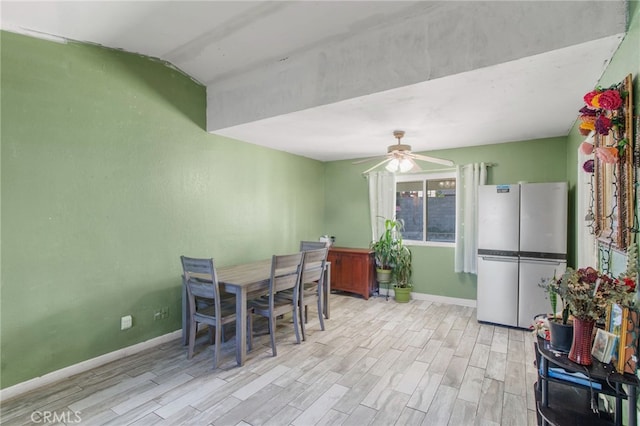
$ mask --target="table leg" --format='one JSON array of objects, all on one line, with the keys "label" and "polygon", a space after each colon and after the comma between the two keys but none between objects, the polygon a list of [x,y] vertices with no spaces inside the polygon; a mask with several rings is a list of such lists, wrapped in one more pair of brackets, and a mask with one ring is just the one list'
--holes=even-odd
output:
[{"label": "table leg", "polygon": [[542,383],[541,400],[543,407],[548,407],[548,380],[547,380],[549,372],[548,367],[548,361],[542,356],[540,357],[541,365],[544,377],[541,377]]},{"label": "table leg", "polygon": [[622,397],[620,396],[622,392],[622,386],[620,383],[616,383],[615,386],[616,390],[615,405],[615,414],[614,418],[616,426],[622,426],[622,419],[623,415],[622,410]]},{"label": "table leg", "polygon": [[189,322],[188,320],[189,316],[187,298],[186,284],[183,276],[182,283],[182,291],[181,289],[182,297],[182,342],[183,346],[187,345],[188,341],[189,327]]},{"label": "table leg", "polygon": [[[541,377],[538,372],[538,378],[541,382],[542,387],[541,392],[541,403],[543,407],[548,407],[548,386],[549,386],[547,378],[549,377],[549,367],[548,362],[544,356],[540,356],[541,367],[543,372],[544,377]],[[542,426],[550,425],[543,416],[542,419]]]},{"label": "table leg", "polygon": [[323,291],[324,292],[323,299],[324,304],[323,305],[324,315],[327,320],[330,316],[330,305],[329,300],[331,292],[331,263],[327,261],[325,269],[325,273]]},{"label": "table leg", "polygon": [[245,288],[241,288],[239,292],[236,293],[236,358],[238,366],[243,366],[246,360],[247,342],[247,293]]}]

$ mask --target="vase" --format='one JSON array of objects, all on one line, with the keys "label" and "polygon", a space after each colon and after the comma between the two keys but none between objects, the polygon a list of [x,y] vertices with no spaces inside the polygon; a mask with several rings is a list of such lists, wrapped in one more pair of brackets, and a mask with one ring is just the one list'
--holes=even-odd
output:
[{"label": "vase", "polygon": [[568,358],[575,363],[582,365],[591,365],[592,361],[591,351],[593,330],[596,322],[593,320],[574,318],[573,323],[573,339]]},{"label": "vase", "polygon": [[562,322],[551,319],[549,320],[550,336],[550,344],[553,349],[565,353],[569,352],[572,345],[573,339],[573,324],[563,324]]}]

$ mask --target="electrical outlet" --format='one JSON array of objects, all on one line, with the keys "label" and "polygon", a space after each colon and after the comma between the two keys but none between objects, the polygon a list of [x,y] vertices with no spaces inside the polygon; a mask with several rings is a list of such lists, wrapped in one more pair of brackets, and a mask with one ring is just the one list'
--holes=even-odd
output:
[{"label": "electrical outlet", "polygon": [[165,319],[169,317],[169,308],[167,307],[161,307],[154,312],[154,320],[156,320]]},{"label": "electrical outlet", "polygon": [[121,319],[121,330],[123,330],[128,329],[132,327],[132,316],[130,315],[126,315],[128,316],[123,316]]}]

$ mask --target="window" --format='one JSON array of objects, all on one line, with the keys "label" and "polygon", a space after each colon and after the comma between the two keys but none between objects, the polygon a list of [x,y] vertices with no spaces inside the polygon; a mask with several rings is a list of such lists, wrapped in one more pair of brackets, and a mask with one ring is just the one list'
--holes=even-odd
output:
[{"label": "window", "polygon": [[419,175],[396,176],[396,218],[404,221],[403,239],[407,242],[419,242],[436,245],[449,245],[455,243],[456,209],[455,199],[456,191],[456,181],[454,173],[441,173],[437,174]]}]

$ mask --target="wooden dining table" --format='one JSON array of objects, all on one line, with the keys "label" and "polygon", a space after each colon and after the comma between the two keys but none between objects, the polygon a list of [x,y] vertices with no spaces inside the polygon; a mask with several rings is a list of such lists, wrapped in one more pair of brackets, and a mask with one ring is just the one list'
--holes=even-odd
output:
[{"label": "wooden dining table", "polygon": [[[217,268],[216,269],[218,280],[222,290],[235,295],[236,301],[236,360],[239,367],[245,364],[247,350],[247,303],[250,297],[254,298],[268,293],[269,283],[271,272],[271,259]],[[183,345],[187,344],[189,329],[189,317],[186,287],[183,281],[182,292],[182,329]],[[325,318],[329,319],[330,311],[329,299],[331,276],[331,264],[326,262],[323,290],[323,309]]]}]

